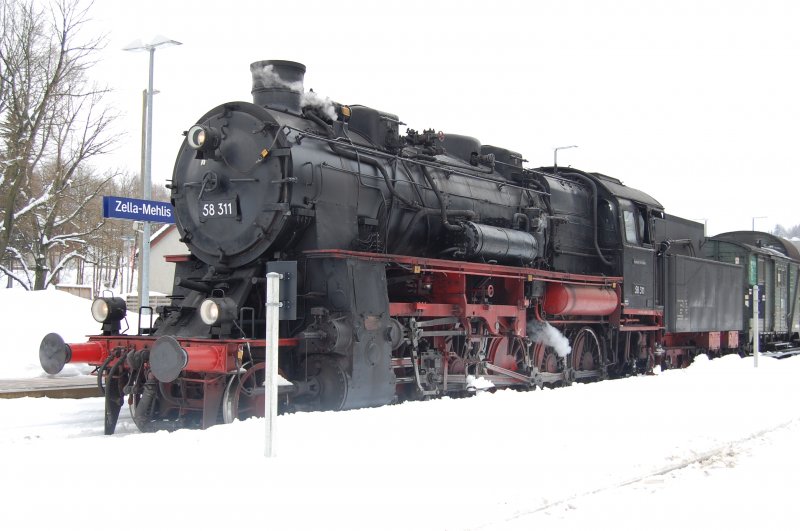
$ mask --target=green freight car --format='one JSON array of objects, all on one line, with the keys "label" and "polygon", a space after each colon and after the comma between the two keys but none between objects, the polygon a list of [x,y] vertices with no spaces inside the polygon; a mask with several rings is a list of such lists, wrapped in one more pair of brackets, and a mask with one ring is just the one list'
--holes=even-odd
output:
[{"label": "green freight car", "polygon": [[752,350],[753,287],[758,285],[759,299],[758,304],[760,351],[778,351],[800,346],[800,283],[798,279],[800,272],[800,250],[790,241],[764,232],[736,231],[720,234],[707,240],[702,247],[704,256],[711,259],[745,266],[747,272],[743,289],[744,318],[743,329],[748,344],[748,352]]}]

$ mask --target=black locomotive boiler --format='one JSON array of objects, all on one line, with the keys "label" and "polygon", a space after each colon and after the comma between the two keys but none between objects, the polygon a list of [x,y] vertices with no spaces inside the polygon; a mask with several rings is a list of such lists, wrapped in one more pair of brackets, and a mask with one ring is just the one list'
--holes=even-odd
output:
[{"label": "black locomotive boiler", "polygon": [[[280,329],[281,407],[285,410],[333,410],[383,405],[407,399],[471,393],[478,378],[497,387],[531,388],[602,379],[650,370],[655,364],[682,365],[699,346],[711,352],[737,348],[743,308],[731,286],[742,286],[742,267],[696,258],[697,224],[669,216],[655,199],[610,177],[569,168],[524,168],[522,155],[511,150],[482,144],[475,138],[426,130],[400,133],[398,116],[367,107],[334,103],[303,91],[304,65],[287,61],[262,61],[251,64],[253,102],[231,102],[212,109],[187,130],[169,186],[178,230],[191,254],[169,258],[176,264],[173,304],[159,308],[156,324],[131,335],[119,333],[124,310],[119,299],[96,299],[92,310],[103,331],[82,344],[67,344],[54,333],[43,339],[39,355],[46,372],[58,373],[67,361],[95,365],[106,397],[106,433],[113,433],[121,405],[127,400],[137,426],[144,431],[208,425],[263,413],[265,350],[265,301],[263,279],[268,271],[283,271],[298,294]],[[553,332],[568,340],[570,353],[559,348]]]}]

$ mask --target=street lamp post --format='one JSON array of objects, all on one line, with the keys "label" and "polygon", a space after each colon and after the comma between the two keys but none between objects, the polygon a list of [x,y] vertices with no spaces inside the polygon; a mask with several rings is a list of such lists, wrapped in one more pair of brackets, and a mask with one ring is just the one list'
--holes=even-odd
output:
[{"label": "street lamp post", "polygon": [[[150,43],[143,44],[138,40],[125,47],[124,51],[149,51],[149,65],[148,88],[146,94],[146,106],[144,140],[144,161],[142,175],[143,199],[148,200],[152,198],[151,190],[152,138],[153,83],[154,65],[154,55],[156,48],[182,44],[183,43],[160,36],[156,36]],[[142,250],[140,254],[140,269],[141,287],[139,291],[140,308],[149,307],[149,268],[151,227],[149,221],[143,221]]]},{"label": "street lamp post", "polygon": [[707,224],[708,218],[691,218],[692,221],[702,221],[704,226],[704,236],[705,238],[708,234],[707,229]]},{"label": "street lamp post", "polygon": [[572,145],[568,146],[563,146],[554,148],[554,173],[556,176],[558,172],[557,167],[557,154],[558,150],[575,148],[579,147],[576,145]]}]

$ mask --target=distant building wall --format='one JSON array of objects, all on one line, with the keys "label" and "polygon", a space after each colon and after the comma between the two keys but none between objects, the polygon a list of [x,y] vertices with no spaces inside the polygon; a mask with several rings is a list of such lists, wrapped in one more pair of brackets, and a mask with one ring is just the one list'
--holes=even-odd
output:
[{"label": "distant building wall", "polygon": [[93,299],[93,291],[92,286],[78,285],[55,285],[56,290],[61,291],[75,295],[79,297],[91,300]]},{"label": "distant building wall", "polygon": [[187,246],[179,241],[179,233],[173,224],[163,228],[154,235],[151,241],[149,280],[150,291],[168,295],[172,294],[174,278],[175,264],[166,262],[165,257],[169,255],[189,254]]}]

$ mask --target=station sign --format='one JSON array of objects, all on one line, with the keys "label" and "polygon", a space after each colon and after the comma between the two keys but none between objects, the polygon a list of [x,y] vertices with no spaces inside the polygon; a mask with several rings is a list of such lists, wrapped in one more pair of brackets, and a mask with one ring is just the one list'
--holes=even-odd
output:
[{"label": "station sign", "polygon": [[138,221],[146,221],[164,223],[174,223],[173,207],[171,203],[165,202],[113,196],[103,196],[103,217],[107,218],[126,219]]}]

